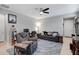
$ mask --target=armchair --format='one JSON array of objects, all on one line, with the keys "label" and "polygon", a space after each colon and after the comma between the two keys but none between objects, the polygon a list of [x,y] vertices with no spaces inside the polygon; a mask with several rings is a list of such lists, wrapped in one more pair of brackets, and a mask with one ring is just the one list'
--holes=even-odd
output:
[{"label": "armchair", "polygon": [[16,39],[17,43],[26,44],[28,44],[27,50],[27,54],[33,54],[37,47],[37,37],[32,37],[30,38],[29,34],[25,32],[21,32],[23,33],[19,33],[16,35]]}]

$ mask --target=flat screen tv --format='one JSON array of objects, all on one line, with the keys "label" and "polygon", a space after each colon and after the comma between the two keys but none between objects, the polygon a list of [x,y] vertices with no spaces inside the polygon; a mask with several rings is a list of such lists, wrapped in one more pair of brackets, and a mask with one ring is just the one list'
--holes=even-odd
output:
[{"label": "flat screen tv", "polygon": [[26,32],[29,32],[29,29],[25,29],[22,31]]}]

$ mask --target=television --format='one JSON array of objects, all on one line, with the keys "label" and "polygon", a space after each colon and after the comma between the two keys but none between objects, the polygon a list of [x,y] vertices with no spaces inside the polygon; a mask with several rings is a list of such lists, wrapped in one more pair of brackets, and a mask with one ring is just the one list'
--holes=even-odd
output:
[{"label": "television", "polygon": [[25,29],[22,31],[26,32],[29,32],[29,29]]}]

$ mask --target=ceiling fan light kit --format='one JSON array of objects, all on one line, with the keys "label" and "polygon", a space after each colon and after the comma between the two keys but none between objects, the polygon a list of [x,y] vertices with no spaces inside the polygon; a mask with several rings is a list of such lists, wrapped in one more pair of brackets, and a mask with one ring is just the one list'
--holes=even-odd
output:
[{"label": "ceiling fan light kit", "polygon": [[40,12],[40,15],[44,14],[42,13],[44,12]]},{"label": "ceiling fan light kit", "polygon": [[50,9],[48,8],[44,8],[46,9],[40,8],[40,15],[44,14],[42,13],[49,14],[48,10]]}]

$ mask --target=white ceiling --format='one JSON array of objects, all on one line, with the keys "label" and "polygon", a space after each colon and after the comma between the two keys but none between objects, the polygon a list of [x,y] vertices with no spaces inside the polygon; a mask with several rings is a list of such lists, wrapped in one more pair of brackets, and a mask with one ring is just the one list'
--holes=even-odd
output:
[{"label": "white ceiling", "polygon": [[[75,4],[8,4],[9,8],[10,6],[9,10],[19,13],[24,14],[22,15],[26,15],[37,19],[48,17],[60,15],[71,13],[75,12],[79,10],[79,6],[78,8],[79,5]],[[47,14],[44,14],[40,15],[40,11],[39,8],[50,8],[49,11],[51,13]],[[37,9],[36,10],[36,8],[37,8]]]}]

